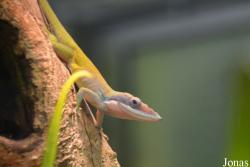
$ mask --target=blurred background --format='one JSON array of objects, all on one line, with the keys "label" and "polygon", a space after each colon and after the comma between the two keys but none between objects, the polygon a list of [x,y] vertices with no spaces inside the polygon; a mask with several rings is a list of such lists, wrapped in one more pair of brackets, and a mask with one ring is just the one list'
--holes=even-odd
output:
[{"label": "blurred background", "polygon": [[250,103],[250,73],[248,67],[250,67],[250,2],[246,0],[128,0],[59,0],[50,2],[62,22],[75,39],[104,75],[113,88],[122,91],[127,91],[140,97],[157,111],[164,119],[158,123],[146,123],[121,120],[105,117],[104,126],[104,131],[108,134],[112,148],[117,152],[119,161],[123,167],[216,167],[224,165],[224,157],[239,160],[250,160]]}]

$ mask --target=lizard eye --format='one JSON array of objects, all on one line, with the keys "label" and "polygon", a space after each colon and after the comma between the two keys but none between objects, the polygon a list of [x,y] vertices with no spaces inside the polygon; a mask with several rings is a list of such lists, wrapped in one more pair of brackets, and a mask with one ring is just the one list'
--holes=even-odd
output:
[{"label": "lizard eye", "polygon": [[137,103],[138,102],[134,99],[133,98],[132,102],[135,106]]},{"label": "lizard eye", "polygon": [[138,108],[140,105],[140,100],[136,99],[132,99],[130,103],[130,106],[133,108]]}]

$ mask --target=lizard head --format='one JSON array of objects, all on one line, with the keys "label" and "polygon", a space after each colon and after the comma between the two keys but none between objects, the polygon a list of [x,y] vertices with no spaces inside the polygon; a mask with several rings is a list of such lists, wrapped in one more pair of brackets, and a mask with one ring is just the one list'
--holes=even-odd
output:
[{"label": "lizard head", "polygon": [[107,110],[106,109],[105,113],[111,116],[123,119],[135,120],[153,122],[161,120],[161,116],[146,104],[141,101],[138,97],[135,97],[129,93],[117,92],[115,94],[107,97],[106,98],[104,102],[105,105]]}]

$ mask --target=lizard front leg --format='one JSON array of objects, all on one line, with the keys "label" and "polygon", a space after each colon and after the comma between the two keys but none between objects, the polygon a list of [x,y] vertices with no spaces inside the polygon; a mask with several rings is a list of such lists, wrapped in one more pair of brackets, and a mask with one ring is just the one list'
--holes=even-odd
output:
[{"label": "lizard front leg", "polygon": [[101,127],[103,120],[105,108],[105,105],[103,104],[103,100],[98,94],[87,88],[83,87],[81,87],[78,92],[77,95],[77,105],[76,109],[78,110],[83,99],[83,98],[98,110],[96,112],[96,118],[91,111],[90,109],[89,111],[95,126],[99,128],[100,127]]}]

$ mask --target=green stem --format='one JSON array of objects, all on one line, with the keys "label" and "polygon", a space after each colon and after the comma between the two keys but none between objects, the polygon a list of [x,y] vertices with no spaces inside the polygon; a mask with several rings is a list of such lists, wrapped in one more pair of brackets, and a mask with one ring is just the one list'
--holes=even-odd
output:
[{"label": "green stem", "polygon": [[52,167],[54,166],[54,162],[56,158],[57,152],[57,147],[58,143],[59,133],[60,124],[63,112],[63,108],[67,99],[67,96],[72,86],[79,78],[88,77],[88,78],[92,77],[90,73],[86,71],[80,71],[71,75],[67,81],[66,81],[61,90],[60,95],[56,104],[55,109],[51,122],[49,126],[48,133],[48,137],[46,142],[44,154],[41,167]]}]

